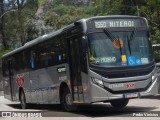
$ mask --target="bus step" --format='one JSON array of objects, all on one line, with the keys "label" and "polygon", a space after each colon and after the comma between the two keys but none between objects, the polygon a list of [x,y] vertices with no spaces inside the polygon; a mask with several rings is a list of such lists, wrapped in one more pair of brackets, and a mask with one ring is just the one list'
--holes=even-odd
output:
[{"label": "bus step", "polygon": [[78,86],[80,87],[74,87],[74,93],[83,93],[83,91],[82,86]]},{"label": "bus step", "polygon": [[83,94],[74,94],[74,101],[83,101],[84,99],[84,98]]},{"label": "bus step", "polygon": [[74,91],[74,94],[83,94],[83,91],[77,92],[78,91]]},{"label": "bus step", "polygon": [[73,101],[74,104],[83,104],[85,102],[83,101]]}]

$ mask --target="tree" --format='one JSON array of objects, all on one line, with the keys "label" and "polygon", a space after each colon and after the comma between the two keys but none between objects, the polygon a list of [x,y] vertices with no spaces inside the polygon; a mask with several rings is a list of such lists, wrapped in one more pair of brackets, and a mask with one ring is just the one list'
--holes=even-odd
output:
[{"label": "tree", "polygon": [[160,43],[160,36],[159,38],[160,34],[160,0],[153,0],[155,1],[151,0],[143,0],[143,1],[140,5],[140,15],[146,17],[149,22],[149,24],[152,36],[152,42],[155,43]]},{"label": "tree", "polygon": [[[16,1],[12,3],[15,4],[11,6],[15,6],[16,12],[8,13],[10,14],[5,15],[6,28],[7,34],[8,32],[7,37],[8,35],[10,39],[10,43],[11,41],[15,41],[13,42],[16,43],[19,41],[23,46],[29,39],[28,37],[33,38],[31,37],[32,35],[35,36],[33,34],[37,34],[33,32],[34,33],[31,35],[30,31],[28,34],[28,27],[30,27],[30,24],[34,24],[30,22],[33,22],[34,20],[32,19],[35,19],[35,13],[38,7],[36,6],[38,6],[36,0],[14,0]],[[33,29],[35,28],[33,27],[32,27]]]},{"label": "tree", "polygon": [[7,37],[5,30],[5,26],[4,13],[5,12],[4,9],[4,1],[2,0],[0,0],[0,14],[1,12],[0,17],[0,27],[1,35],[2,39],[1,37],[3,45],[5,50],[7,50],[8,48],[7,40],[8,42]]},{"label": "tree", "polygon": [[71,6],[67,6],[62,4],[60,5],[55,7],[47,12],[45,16],[45,20],[44,18],[46,25],[48,25],[53,26],[56,30],[61,28],[66,25],[78,19],[79,19],[89,16],[84,13],[86,13],[85,11],[85,7],[79,7]]}]

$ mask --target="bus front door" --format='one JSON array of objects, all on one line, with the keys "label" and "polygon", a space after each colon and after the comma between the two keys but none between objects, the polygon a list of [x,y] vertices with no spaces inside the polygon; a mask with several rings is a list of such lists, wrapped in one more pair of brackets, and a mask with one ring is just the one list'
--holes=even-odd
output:
[{"label": "bus front door", "polygon": [[84,101],[83,89],[82,82],[81,72],[80,61],[80,45],[79,43],[80,41],[78,37],[71,37],[73,38],[69,38],[69,54],[70,70],[70,74],[71,84],[71,88],[73,100],[74,103],[83,103]]}]

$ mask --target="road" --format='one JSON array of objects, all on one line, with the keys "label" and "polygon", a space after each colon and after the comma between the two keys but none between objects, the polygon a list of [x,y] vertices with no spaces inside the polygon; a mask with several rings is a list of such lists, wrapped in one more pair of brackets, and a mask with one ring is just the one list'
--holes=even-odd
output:
[{"label": "road", "polygon": [[[117,119],[121,120],[134,118],[134,120],[144,119],[144,120],[149,119],[158,120],[160,117],[160,95],[158,95],[156,96],[147,98],[139,99],[131,99],[129,103],[126,108],[117,110],[118,109],[113,108],[109,103],[99,103],[92,105],[87,105],[79,107],[78,111],[76,112],[65,112],[62,110],[60,105],[41,105],[31,104],[27,107],[30,108],[25,110],[20,109],[19,103],[17,102],[12,102],[6,99],[2,96],[0,96],[0,111],[15,111],[19,113],[24,112],[30,112],[41,113],[43,117],[48,117],[48,119],[51,119],[53,117],[60,120],[69,119],[70,117],[74,118],[79,119],[82,117],[87,120],[91,118],[100,119],[105,118],[103,119],[110,117],[111,120],[119,118]],[[145,117],[144,114],[148,114],[149,116],[159,115],[158,117]],[[15,120],[21,119],[19,118],[15,118]],[[0,112],[1,117],[2,116],[2,112]],[[143,113],[143,117],[139,117],[142,115]],[[40,118],[37,118],[37,120],[40,120]],[[3,117],[3,119],[7,119],[5,118]]]}]

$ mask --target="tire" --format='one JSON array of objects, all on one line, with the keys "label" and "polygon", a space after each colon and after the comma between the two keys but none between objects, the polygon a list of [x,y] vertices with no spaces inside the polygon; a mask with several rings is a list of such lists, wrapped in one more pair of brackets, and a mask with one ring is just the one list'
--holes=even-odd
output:
[{"label": "tire", "polygon": [[128,104],[129,100],[130,99],[118,99],[116,100],[110,101],[110,103],[113,107],[118,108],[123,108]]},{"label": "tire", "polygon": [[27,105],[26,103],[26,99],[25,95],[23,91],[21,91],[20,94],[20,104],[22,109],[26,109]]},{"label": "tire", "polygon": [[61,99],[61,103],[63,110],[67,111],[72,112],[77,110],[77,106],[75,105],[73,105],[73,99],[71,94],[68,88],[66,88],[68,87],[64,88]]}]

